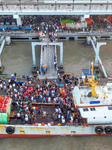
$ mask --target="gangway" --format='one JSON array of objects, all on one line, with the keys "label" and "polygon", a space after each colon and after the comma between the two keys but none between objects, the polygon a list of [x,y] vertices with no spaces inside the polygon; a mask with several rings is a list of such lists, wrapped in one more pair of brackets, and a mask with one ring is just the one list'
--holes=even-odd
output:
[{"label": "gangway", "polygon": [[1,62],[2,58],[2,55],[5,44],[10,45],[11,41],[11,40],[9,36],[5,37],[2,36],[0,40],[1,44],[0,49],[0,73],[2,73],[4,68],[2,64],[2,60]]},{"label": "gangway", "polygon": [[95,65],[100,65],[102,72],[105,78],[107,78],[108,77],[104,67],[101,60],[99,56],[99,50],[100,46],[105,45],[106,45],[106,42],[102,42],[104,43],[100,42],[100,44],[98,41],[95,48],[95,44],[92,38],[91,37],[90,41],[93,47],[95,54]]},{"label": "gangway", "polygon": [[[47,77],[48,78],[52,79],[57,78],[57,72],[54,65],[54,56],[56,52],[56,47],[57,45],[60,46],[60,67],[63,67],[63,43],[61,42],[50,42],[48,38],[46,38],[45,37],[44,42],[32,42],[32,50],[33,64],[33,68],[36,68],[37,64],[36,66],[35,50],[35,46],[37,45],[41,45],[41,49],[40,62],[40,69],[41,75],[38,77],[41,79],[43,79]],[[47,67],[47,69],[46,73],[43,73],[42,71],[42,67],[43,65]],[[44,50],[43,48],[44,45]]]},{"label": "gangway", "polygon": [[[53,45],[45,45],[44,47],[44,51],[42,47],[41,48],[41,58],[40,63],[41,73],[40,78],[47,78],[45,77],[50,78],[57,78],[57,75],[56,70],[54,66],[54,60],[55,50],[55,46]],[[46,68],[46,72],[44,72],[43,67],[44,65]]]},{"label": "gangway", "polygon": [[0,68],[2,68],[1,57],[2,57],[2,53],[5,43],[5,38],[2,42],[0,49]]}]

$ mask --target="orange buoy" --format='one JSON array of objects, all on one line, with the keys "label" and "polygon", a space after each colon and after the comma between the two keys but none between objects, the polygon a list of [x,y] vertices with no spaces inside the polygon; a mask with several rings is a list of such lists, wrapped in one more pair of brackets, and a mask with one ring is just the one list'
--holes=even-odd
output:
[{"label": "orange buoy", "polygon": [[40,124],[43,126],[45,126],[45,123],[43,122]]}]

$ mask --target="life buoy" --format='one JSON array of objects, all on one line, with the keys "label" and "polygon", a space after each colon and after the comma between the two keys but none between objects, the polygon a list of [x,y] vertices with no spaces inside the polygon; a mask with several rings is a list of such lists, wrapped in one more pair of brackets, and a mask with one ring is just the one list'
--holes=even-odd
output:
[{"label": "life buoy", "polygon": [[110,126],[106,126],[108,127],[105,127],[105,133],[107,134],[111,134],[112,132],[112,128]]},{"label": "life buoy", "polygon": [[104,129],[103,128],[102,126],[99,126],[95,127],[95,132],[98,134],[102,134]]},{"label": "life buoy", "polygon": [[15,132],[15,128],[11,126],[9,126],[6,128],[6,132],[9,134],[13,134]]}]

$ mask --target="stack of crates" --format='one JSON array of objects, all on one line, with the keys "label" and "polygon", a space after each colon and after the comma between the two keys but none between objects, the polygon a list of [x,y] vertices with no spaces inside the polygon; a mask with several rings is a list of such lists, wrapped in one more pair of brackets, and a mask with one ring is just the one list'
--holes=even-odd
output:
[{"label": "stack of crates", "polygon": [[12,99],[9,97],[4,96],[6,97],[1,97],[0,95],[0,124],[8,124],[8,118],[10,114],[11,110],[11,105]]}]

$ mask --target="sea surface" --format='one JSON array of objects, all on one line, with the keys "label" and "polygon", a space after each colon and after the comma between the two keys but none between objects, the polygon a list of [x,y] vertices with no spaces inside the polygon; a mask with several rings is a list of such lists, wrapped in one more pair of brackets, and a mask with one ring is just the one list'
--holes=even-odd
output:
[{"label": "sea surface", "polygon": [[54,137],[36,138],[12,138],[0,139],[0,150],[111,150],[112,148],[112,136],[90,136],[86,137],[84,136],[82,137]]},{"label": "sea surface", "polygon": [[[14,72],[16,72],[18,76],[19,75],[25,74],[26,75],[30,75],[32,74],[32,70],[33,64],[32,57],[31,42],[12,42],[11,47],[5,47],[2,56],[2,64],[5,68],[3,74],[9,74],[9,75]],[[63,66],[65,73],[74,73],[76,77],[77,76],[81,76],[82,74],[82,69],[89,69],[90,65],[90,62],[95,60],[95,54],[93,48],[89,46],[90,47],[85,47],[84,42],[85,41],[70,41],[68,42],[63,42]],[[103,42],[106,42],[108,44],[104,46],[101,46],[100,51],[100,57],[106,71],[109,76],[112,76],[112,41],[109,41],[107,40]],[[40,46],[36,46],[36,62],[39,67],[40,59]],[[60,64],[60,51],[58,45],[57,48],[57,52],[58,60],[58,64]]]},{"label": "sea surface", "polygon": [[[81,137],[56,137],[34,138],[10,138],[0,139],[0,150],[53,150],[111,150],[112,148],[112,136],[85,136]],[[16,72],[18,76],[19,75],[26,74],[31,75],[33,63],[32,58],[31,42],[12,42],[11,47],[5,47],[4,51],[2,55],[2,64],[3,64],[5,68],[3,73],[8,75],[10,77],[11,73]],[[84,41],[70,41],[68,42],[63,42],[64,51],[63,58],[63,63],[64,71],[67,73],[75,73],[75,76],[81,76],[81,70],[84,69],[88,69],[91,61],[94,61],[95,57],[94,51],[92,47],[85,47],[84,45]],[[104,66],[105,69],[109,76],[112,77],[112,41],[110,41],[106,40],[107,44],[106,46],[101,46],[100,53],[100,57]],[[36,45],[36,57],[37,65],[39,65],[40,53],[40,47]],[[58,61],[58,65],[59,63],[60,58],[59,53],[60,55],[59,47],[57,47]]]}]

